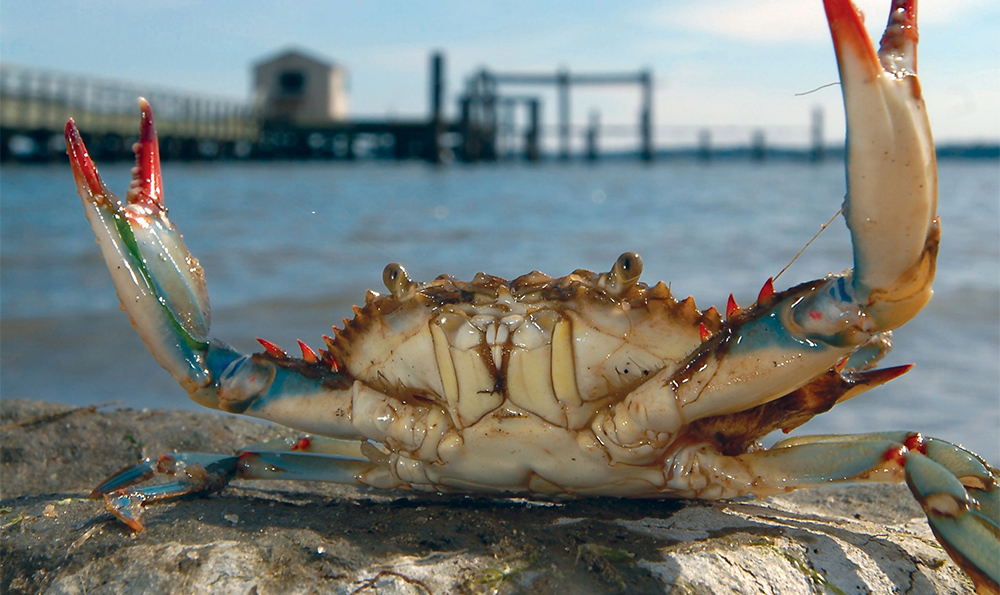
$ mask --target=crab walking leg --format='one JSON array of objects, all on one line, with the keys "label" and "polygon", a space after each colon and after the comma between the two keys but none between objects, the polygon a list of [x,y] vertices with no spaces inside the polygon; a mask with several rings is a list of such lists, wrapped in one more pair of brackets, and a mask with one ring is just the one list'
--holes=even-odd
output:
[{"label": "crab walking leg", "polygon": [[[234,479],[287,480],[333,482],[347,484],[366,484],[388,478],[388,473],[379,460],[373,461],[362,453],[361,442],[310,436],[304,436],[296,439],[281,439],[258,444],[232,456],[201,453],[177,453],[162,456],[155,460],[146,459],[135,465],[128,467],[106,480],[91,493],[91,498],[103,497],[108,510],[135,531],[143,530],[143,510],[147,504],[220,491]],[[177,477],[173,481],[136,488],[129,487],[157,475]]]},{"label": "crab walking leg", "polygon": [[[865,481],[897,482],[904,478],[914,496],[924,510],[933,531],[953,559],[971,576],[978,586],[984,585],[995,590],[1000,572],[1000,513],[996,506],[998,472],[975,455],[958,446],[937,439],[927,439],[917,433],[889,432],[873,434],[840,436],[810,436],[785,440],[767,450],[730,457],[722,456],[710,448],[696,447],[683,450],[670,460],[673,487],[697,497],[714,497],[748,493],[764,496],[794,489],[840,482]],[[716,486],[706,490],[700,486]]]},{"label": "crab walking leg", "polygon": [[[143,530],[142,517],[143,507],[147,504],[217,491],[225,487],[235,475],[239,460],[237,456],[226,456],[203,453],[178,453],[161,456],[155,460],[147,458],[133,466],[128,467],[101,483],[90,495],[91,499],[103,497],[106,509],[135,531]],[[150,479],[158,475],[177,476],[177,480],[138,488],[129,488],[128,486]]]},{"label": "crab walking leg", "polygon": [[[910,453],[906,459],[906,481],[911,491],[924,510],[936,538],[952,559],[969,574],[980,593],[997,593],[1000,580],[1000,519],[996,515],[996,509],[988,503],[988,494],[992,494],[992,499],[995,504],[997,472],[994,468],[987,476],[957,477],[950,473],[948,467],[928,454]],[[989,489],[970,488],[966,483],[971,480],[979,484],[984,480]]]},{"label": "crab walking leg", "polygon": [[830,443],[839,444],[868,441],[873,437],[885,438],[905,444],[909,451],[915,450],[929,457],[960,481],[969,494],[978,502],[982,511],[996,524],[1000,524],[1000,489],[998,489],[998,471],[977,455],[961,447],[940,439],[926,438],[917,433],[887,432],[861,435],[838,435],[797,437],[786,439],[778,443],[772,448],[788,448],[804,444]]},{"label": "crab walking leg", "polygon": [[930,300],[939,232],[936,216],[937,180],[933,142],[916,74],[916,9],[914,0],[896,0],[878,53],[874,50],[858,12],[849,0],[824,0],[840,71],[848,125],[848,194],[843,207],[854,248],[855,270],[762,299],[750,312],[729,321],[721,333],[692,354],[679,370],[665,369],[624,400],[597,418],[592,426],[596,435],[616,453],[635,459],[647,456],[634,447],[669,443],[683,425],[706,416],[733,413],[765,403],[797,389],[866,343],[874,334],[895,329],[913,317]]},{"label": "crab walking leg", "polygon": [[[960,447],[938,439],[928,439],[925,454],[944,467],[959,480],[968,492],[979,504],[980,508],[996,525],[1000,525],[1000,489],[996,488],[1000,480],[1000,473],[979,456]],[[989,470],[990,476],[982,476],[981,471],[984,467]]]}]

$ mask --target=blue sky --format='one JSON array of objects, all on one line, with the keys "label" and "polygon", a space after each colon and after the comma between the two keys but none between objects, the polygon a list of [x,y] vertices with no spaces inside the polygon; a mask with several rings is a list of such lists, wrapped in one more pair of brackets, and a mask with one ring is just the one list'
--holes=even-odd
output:
[{"label": "blue sky", "polygon": [[[449,111],[465,76],[484,64],[495,69],[549,71],[561,66],[580,72],[652,68],[657,81],[655,104],[658,144],[688,142],[701,126],[711,126],[717,142],[744,140],[751,127],[762,127],[771,139],[805,142],[809,113],[819,105],[825,110],[827,141],[840,142],[844,134],[838,87],[796,96],[838,80],[820,0],[661,0],[657,2],[558,1],[326,2],[223,2],[100,0],[85,2],[0,0],[0,58],[13,63],[240,98],[248,96],[251,62],[281,49],[295,46],[344,65],[349,70],[351,115],[415,117],[426,114],[428,58],[431,49],[443,49],[447,56]],[[1000,4],[994,0],[923,0],[921,4],[919,69],[937,141],[1000,141]],[[573,120],[583,124],[592,110],[600,110],[602,123],[632,124],[637,120],[638,92],[625,88],[573,91]],[[888,7],[888,0],[859,1],[871,31],[880,34]],[[555,124],[555,94],[542,93],[545,124]]]}]

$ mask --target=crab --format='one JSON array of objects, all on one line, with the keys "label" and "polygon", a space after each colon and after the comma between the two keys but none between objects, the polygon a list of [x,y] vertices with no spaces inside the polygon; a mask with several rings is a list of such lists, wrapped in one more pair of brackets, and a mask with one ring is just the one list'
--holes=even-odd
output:
[{"label": "crab", "polygon": [[731,297],[724,318],[713,308],[701,313],[691,298],[676,300],[666,285],[640,283],[641,259],[634,252],[621,255],[608,273],[578,270],[558,279],[536,271],[509,281],[481,273],[468,282],[443,275],[426,283],[413,281],[400,264],[388,264],[383,273],[386,294],[372,292],[318,352],[300,341],[301,358],[261,339],[264,351],[247,356],[209,336],[209,305],[202,270],[167,217],[152,108],[140,98],[141,128],[131,186],[123,204],[104,185],[72,119],[65,128],[68,152],[80,195],[123,306],[152,355],[201,405],[262,418],[308,433],[299,438],[266,442],[232,455],[174,453],[129,466],[93,490],[112,513],[138,532],[148,503],[221,490],[234,478],[320,480],[384,488],[561,498],[597,496],[711,498],[772,494],[831,482],[906,481],[942,545],[983,592],[996,592],[1000,563],[998,471],[964,448],[912,432],[794,437],[764,449],[757,440],[775,429],[790,430],[839,403],[905,373],[910,367],[876,368],[889,346],[888,333],[914,317],[930,299],[939,236],[935,151],[916,73],[916,0],[894,0],[879,51],[875,50],[850,0],[824,0],[839,66],[848,123],[847,196],[843,209],[854,247],[854,269],[780,291],[768,279],[754,304],[741,309]]}]

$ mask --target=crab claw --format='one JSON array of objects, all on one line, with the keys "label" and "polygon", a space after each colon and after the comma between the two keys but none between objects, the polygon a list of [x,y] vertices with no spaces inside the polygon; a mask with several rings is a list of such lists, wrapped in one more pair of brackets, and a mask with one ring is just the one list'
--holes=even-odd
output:
[{"label": "crab claw", "polygon": [[136,164],[125,204],[110,192],[99,175],[73,120],[67,123],[65,133],[68,154],[86,213],[114,282],[121,303],[139,334],[158,362],[193,395],[211,381],[205,363],[210,310],[202,270],[197,260],[188,253],[180,234],[168,219],[163,197],[158,146],[152,111],[147,101],[140,98],[141,128],[139,141],[135,144]]},{"label": "crab claw", "polygon": [[823,0],[838,60],[847,120],[847,171],[848,193],[843,210],[853,240],[855,265],[852,282],[854,299],[863,306],[876,331],[895,329],[916,315],[931,297],[939,230],[937,218],[937,177],[934,145],[916,71],[916,0],[895,0],[877,54],[865,30],[861,13],[847,0]]}]

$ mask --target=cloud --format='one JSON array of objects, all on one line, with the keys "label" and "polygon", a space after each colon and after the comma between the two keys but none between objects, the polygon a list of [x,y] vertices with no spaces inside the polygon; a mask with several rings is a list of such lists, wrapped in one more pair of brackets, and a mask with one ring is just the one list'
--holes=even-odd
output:
[{"label": "cloud", "polygon": [[811,40],[822,32],[822,9],[818,3],[804,2],[800,0],[766,0],[759,2],[748,2],[737,0],[723,0],[707,5],[702,3],[668,4],[653,10],[653,14],[649,15],[648,22],[677,31],[687,31],[701,35],[705,34],[731,39],[766,43]]},{"label": "cloud", "polygon": [[[710,5],[700,2],[673,3],[654,8],[649,13],[639,16],[642,21],[675,31],[682,31],[740,41],[771,44],[790,43],[828,43],[823,9],[820,3],[800,0],[765,0],[750,2],[743,0],[721,0]],[[921,2],[919,20],[922,25],[947,23],[962,18],[972,18],[977,9],[991,5],[989,0],[953,0],[949,2]],[[880,35],[887,15],[887,0],[859,0],[854,2],[866,16],[866,23],[873,35]]]}]

